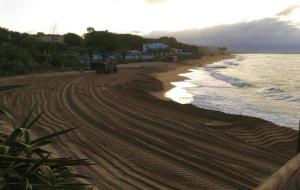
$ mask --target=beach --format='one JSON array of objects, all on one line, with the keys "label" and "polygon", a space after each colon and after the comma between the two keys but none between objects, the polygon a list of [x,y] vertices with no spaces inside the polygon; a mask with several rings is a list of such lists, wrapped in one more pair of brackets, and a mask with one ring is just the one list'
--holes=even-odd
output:
[{"label": "beach", "polygon": [[94,165],[76,169],[81,173],[91,177],[90,182],[94,184],[100,189],[182,189],[186,190],[211,189],[253,189],[283,165],[291,158],[296,155],[296,141],[298,132],[292,129],[278,126],[263,120],[250,117],[233,115],[197,108],[192,105],[181,105],[165,98],[164,93],[172,88],[171,82],[183,79],[177,74],[185,72],[189,69],[220,60],[225,57],[215,57],[202,60],[194,60],[181,65],[169,64],[160,64],[126,67],[120,68],[119,74],[99,75],[93,72],[58,75],[53,74],[6,78],[2,80],[2,84],[28,84],[25,87],[5,92],[0,96],[0,104],[9,108],[18,119],[18,123],[23,120],[32,106],[36,105],[35,115],[44,111],[43,116],[34,128],[36,135],[43,135],[51,132],[74,127],[79,129],[59,138],[51,149],[55,154],[60,156],[88,158],[92,160]]},{"label": "beach", "polygon": [[218,55],[220,56],[210,57],[208,56],[201,59],[191,60],[186,61],[182,63],[176,65],[172,67],[169,66],[169,68],[166,72],[156,73],[152,74],[155,78],[159,80],[163,83],[163,87],[161,91],[156,92],[152,92],[153,95],[164,100],[168,100],[170,99],[165,96],[165,93],[175,87],[170,83],[180,81],[185,79],[185,77],[178,75],[184,73],[189,72],[189,68],[190,69],[201,67],[207,64],[209,64],[223,60],[228,59],[234,58],[234,56],[232,55]]}]

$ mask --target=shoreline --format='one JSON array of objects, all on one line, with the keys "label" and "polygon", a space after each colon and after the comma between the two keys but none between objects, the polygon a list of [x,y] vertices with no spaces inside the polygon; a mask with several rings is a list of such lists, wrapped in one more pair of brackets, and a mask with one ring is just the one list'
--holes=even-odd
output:
[{"label": "shoreline", "polygon": [[228,59],[231,59],[235,57],[234,55],[218,55],[220,56],[210,57],[205,57],[201,59],[189,60],[187,62],[180,64],[180,63],[175,66],[175,68],[168,68],[166,71],[152,74],[150,75],[152,76],[159,80],[163,83],[163,87],[162,91],[156,92],[151,92],[151,94],[163,100],[172,100],[164,95],[164,94],[176,86],[174,86],[170,83],[172,82],[178,82],[183,80],[187,78],[183,76],[178,75],[187,72],[191,69],[204,66],[205,65]]},{"label": "shoreline", "polygon": [[[191,60],[187,63],[183,64],[180,65],[180,64],[173,68],[170,68],[162,72],[156,73],[150,75],[162,82],[164,88],[160,91],[155,92],[151,92],[152,95],[163,100],[169,101],[175,101],[176,103],[176,95],[177,94],[171,95],[175,97],[175,100],[172,100],[172,98],[166,97],[166,93],[176,87],[176,86],[171,84],[174,82],[183,82],[187,79],[189,79],[188,77],[184,76],[180,76],[180,74],[185,74],[191,72],[190,70],[200,68],[206,66],[204,65],[212,64],[217,62],[235,58],[237,56],[231,55],[220,55],[222,56],[210,57],[204,57],[204,59],[199,59]],[[285,125],[281,123],[275,121],[271,119],[261,117],[257,115],[243,115],[239,113],[222,112],[224,111],[216,109],[211,111],[218,111],[227,114],[241,116],[252,117],[270,122],[281,127],[291,128],[293,130],[298,131],[298,125],[292,126]],[[199,107],[201,106],[196,106],[197,108],[210,110],[209,108]],[[180,102],[180,104],[191,104],[191,102]]]}]

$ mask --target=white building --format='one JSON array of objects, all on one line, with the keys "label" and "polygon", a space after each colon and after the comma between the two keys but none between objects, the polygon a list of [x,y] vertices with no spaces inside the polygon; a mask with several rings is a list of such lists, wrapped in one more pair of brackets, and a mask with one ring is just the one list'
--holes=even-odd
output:
[{"label": "white building", "polygon": [[137,60],[141,58],[141,52],[137,50],[135,50],[127,52],[125,56],[125,60]]},{"label": "white building", "polygon": [[143,52],[142,55],[142,59],[145,60],[149,60],[154,59],[154,55],[149,52]]},{"label": "white building", "polygon": [[150,50],[165,49],[169,47],[170,46],[162,43],[150,43],[146,44],[143,44],[143,51],[145,52],[149,50]]}]

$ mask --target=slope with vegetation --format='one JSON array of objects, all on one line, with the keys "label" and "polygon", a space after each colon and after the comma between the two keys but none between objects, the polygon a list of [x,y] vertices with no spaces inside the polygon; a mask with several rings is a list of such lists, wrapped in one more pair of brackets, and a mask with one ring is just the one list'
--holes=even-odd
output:
[{"label": "slope with vegetation", "polygon": [[126,34],[118,34],[107,31],[95,31],[93,28],[89,27],[86,34],[82,37],[73,33],[68,33],[64,35],[64,43],[51,43],[39,41],[31,35],[24,33],[9,31],[8,29],[0,28],[0,75],[11,75],[24,74],[34,72],[40,72],[50,70],[78,69],[82,66],[78,57],[78,55],[87,54],[91,54],[96,52],[100,52],[104,55],[123,55],[130,50],[141,50],[144,43],[161,42],[167,44],[175,48],[180,48],[186,51],[191,52],[194,58],[198,58],[209,53],[209,50],[205,48],[181,43],[177,42],[176,38],[168,37],[162,37],[157,39],[145,38],[136,35]]}]

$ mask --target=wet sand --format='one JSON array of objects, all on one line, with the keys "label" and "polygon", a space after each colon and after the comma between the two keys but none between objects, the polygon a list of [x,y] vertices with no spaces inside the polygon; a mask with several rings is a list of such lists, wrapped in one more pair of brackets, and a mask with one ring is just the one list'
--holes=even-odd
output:
[{"label": "wet sand", "polygon": [[[296,154],[296,146],[297,132],[291,129],[277,126],[268,122],[254,118],[226,114],[197,108],[191,105],[181,105],[171,101],[163,100],[152,95],[151,92],[162,93],[168,82],[168,77],[173,81],[174,73],[168,71],[177,67],[168,65],[163,67],[121,68],[119,73],[108,75],[99,75],[95,73],[71,73],[67,75],[40,75],[3,79],[1,83],[14,84],[31,84],[23,88],[12,90],[0,95],[0,104],[10,108],[19,121],[25,117],[32,105],[38,106],[35,115],[43,110],[44,114],[34,129],[37,135],[78,126],[78,130],[58,138],[52,149],[57,154],[62,156],[85,157],[92,159],[95,165],[77,169],[82,173],[91,177],[91,182],[101,189],[175,189],[179,190],[240,189],[253,189]],[[163,82],[154,77],[159,72],[166,78]]]}]

